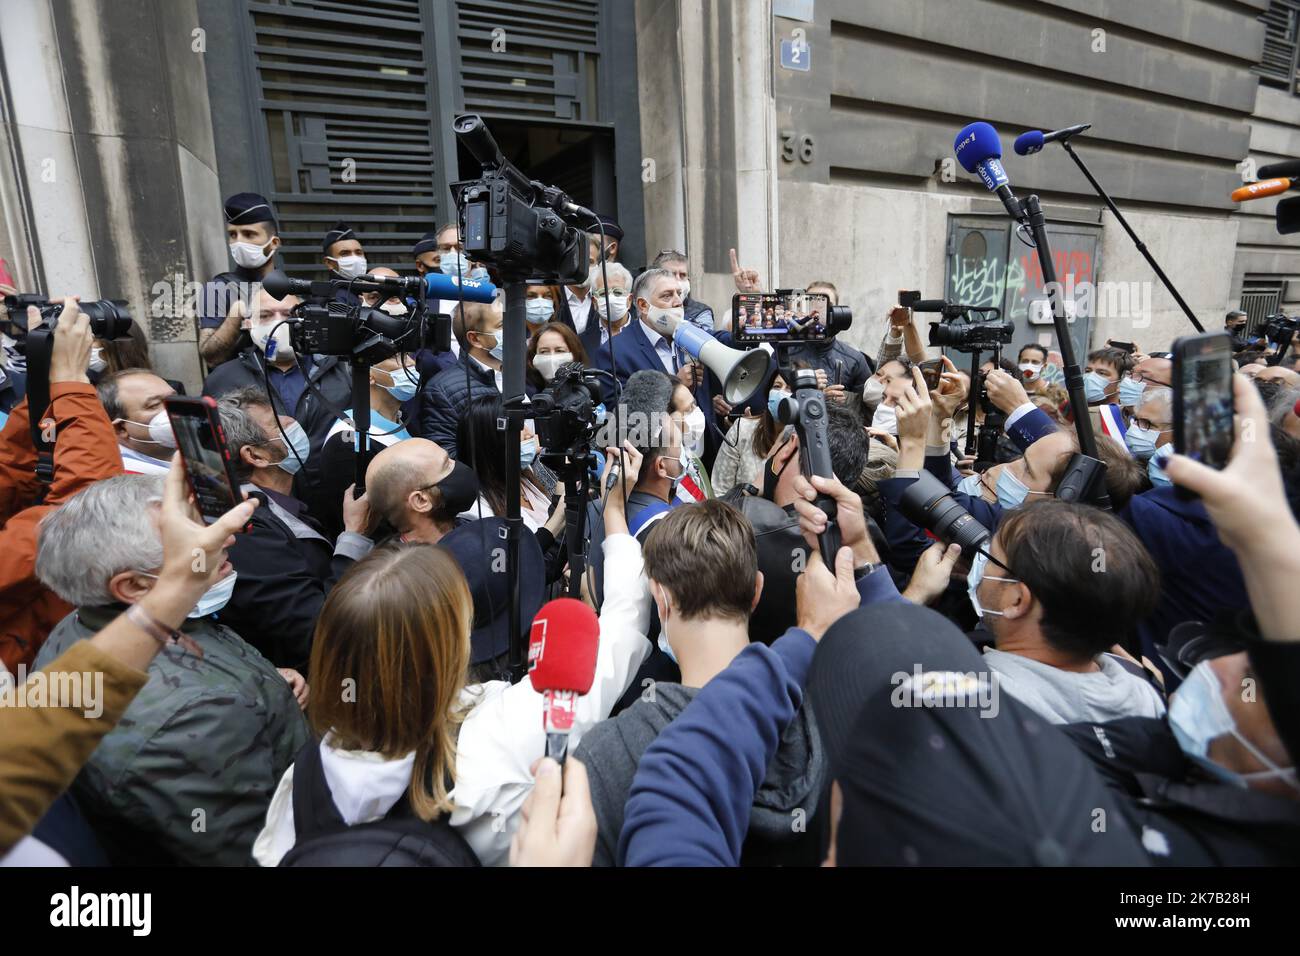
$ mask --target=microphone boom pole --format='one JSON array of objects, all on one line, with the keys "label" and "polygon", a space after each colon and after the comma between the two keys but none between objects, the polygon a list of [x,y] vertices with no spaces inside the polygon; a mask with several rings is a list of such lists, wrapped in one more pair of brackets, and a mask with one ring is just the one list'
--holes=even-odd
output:
[{"label": "microphone boom pole", "polygon": [[1068,139],[1060,140],[1062,146],[1079,168],[1094,190],[1103,201],[1132,240],[1139,251],[1197,331],[1203,334],[1205,330],[1189,306],[1145,245],[1132,228],[1111,198],[1072,147]]}]

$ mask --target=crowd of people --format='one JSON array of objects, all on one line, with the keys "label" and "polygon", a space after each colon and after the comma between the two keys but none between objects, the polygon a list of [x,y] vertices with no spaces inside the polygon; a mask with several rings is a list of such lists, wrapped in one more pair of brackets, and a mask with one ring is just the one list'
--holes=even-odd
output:
[{"label": "crowd of people", "polygon": [[[594,452],[588,499],[575,502],[536,421],[523,425],[517,470],[506,468],[503,303],[436,302],[454,329],[450,352],[398,353],[369,367],[370,449],[360,462],[351,369],[344,358],[299,353],[287,322],[300,300],[261,289],[281,244],[274,212],[264,197],[244,192],[225,202],[232,269],[207,283],[199,310],[199,351],[244,501],[214,523],[199,518],[163,401],[188,386],[155,373],[142,339],[98,341],[75,297],[64,299],[54,328],[48,408],[28,407],[20,349],[5,347],[0,464],[0,854],[7,864],[428,865],[1226,865],[1300,862],[1300,524],[1300,374],[1230,313],[1237,432],[1228,467],[1218,471],[1174,453],[1171,354],[1112,341],[1087,354],[1083,385],[1107,481],[1108,507],[1056,498],[1078,444],[1058,353],[1035,342],[971,375],[945,356],[937,384],[918,366],[932,357],[910,310],[895,308],[874,356],[827,328],[786,345],[753,398],[729,404],[717,376],[676,343],[682,322],[730,346],[729,315],[692,297],[687,255],[664,249],[642,270],[620,261],[617,222],[592,239],[587,283],[528,288],[527,391],[533,397],[572,362],[601,371],[607,413],[636,427]],[[523,520],[516,565],[523,628],[551,596],[575,593],[599,615],[593,686],[577,702],[564,766],[547,757],[542,695],[510,668],[510,584],[501,546],[514,503]],[[360,237],[342,221],[322,236],[321,268],[334,278],[411,273],[493,278],[492,265],[467,259],[454,223],[425,234],[407,262],[371,268]],[[832,477],[803,474],[798,433],[779,413],[807,369],[824,397]],[[977,549],[935,539],[903,499],[924,478],[991,532]],[[335,298],[400,317],[417,303],[339,286]],[[54,443],[51,480],[38,479],[33,417]],[[829,567],[819,549],[831,497],[842,546]],[[753,298],[765,289],[731,252],[736,292]],[[810,276],[811,302],[841,305],[834,283]],[[969,422],[997,438],[968,454]],[[569,540],[572,513],[585,516],[584,540]]]}]

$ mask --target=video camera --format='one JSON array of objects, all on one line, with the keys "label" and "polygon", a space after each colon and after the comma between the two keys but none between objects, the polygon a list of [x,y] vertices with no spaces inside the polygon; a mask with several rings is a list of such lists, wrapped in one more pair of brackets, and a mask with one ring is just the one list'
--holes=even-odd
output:
[{"label": "video camera", "polygon": [[[39,310],[42,322],[41,327],[52,332],[63,307],[61,302],[52,302],[44,295],[37,293],[21,293],[4,297],[4,303],[8,313],[9,335],[15,340],[15,346],[20,354],[25,354],[28,331],[26,311],[29,306],[34,306]],[[131,332],[132,320],[124,300],[97,300],[79,303],[81,313],[89,316],[91,331],[95,338],[105,340],[124,338]]]},{"label": "video camera", "polygon": [[[933,347],[946,347],[970,354],[986,350],[1000,352],[1003,345],[1010,344],[1016,328],[1013,322],[1000,320],[1001,311],[998,307],[948,303],[944,300],[908,299],[912,293],[904,293],[899,303],[917,312],[940,313],[940,321],[930,323],[928,344]],[[970,312],[985,314],[992,313],[994,319],[978,322],[969,321]]]},{"label": "video camera", "polygon": [[1266,341],[1276,347],[1275,354],[1269,357],[1269,364],[1273,365],[1280,364],[1290,347],[1295,335],[1300,332],[1300,318],[1287,316],[1281,313],[1277,313],[1266,316],[1265,321],[1264,334]]},{"label": "video camera", "polygon": [[[278,270],[266,275],[262,287],[277,300],[291,294],[302,299],[291,311],[290,336],[296,353],[340,356],[362,365],[372,365],[400,353],[413,353],[423,347],[438,352],[450,351],[450,317],[429,313],[424,304],[426,281],[421,277],[365,276],[353,279],[333,279],[318,281],[292,279]],[[376,292],[386,299],[395,295],[414,301],[415,307],[405,315],[394,316],[380,309],[334,300],[336,288],[345,288],[357,293]]]},{"label": "video camera", "polygon": [[455,118],[452,130],[482,167],[481,178],[453,183],[450,188],[459,211],[459,223],[465,253],[471,260],[493,264],[503,276],[531,278],[557,284],[578,285],[586,280],[589,269],[587,233],[564,222],[564,216],[583,216],[594,220],[595,215],[571,202],[562,191],[529,179],[505,157],[481,118],[477,114],[463,114]]},{"label": "video camera", "polygon": [[585,463],[590,456],[593,441],[599,423],[598,409],[603,403],[599,373],[575,361],[560,366],[549,386],[532,397],[531,411],[535,421],[543,462],[559,468],[574,463]]}]

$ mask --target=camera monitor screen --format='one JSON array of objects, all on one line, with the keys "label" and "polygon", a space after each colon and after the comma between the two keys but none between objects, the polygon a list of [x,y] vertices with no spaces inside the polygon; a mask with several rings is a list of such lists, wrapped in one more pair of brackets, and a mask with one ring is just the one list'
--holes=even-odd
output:
[{"label": "camera monitor screen", "polygon": [[796,290],[773,293],[742,293],[734,296],[732,305],[733,339],[737,342],[751,345],[765,342],[816,341],[826,339],[830,310],[829,296]]}]

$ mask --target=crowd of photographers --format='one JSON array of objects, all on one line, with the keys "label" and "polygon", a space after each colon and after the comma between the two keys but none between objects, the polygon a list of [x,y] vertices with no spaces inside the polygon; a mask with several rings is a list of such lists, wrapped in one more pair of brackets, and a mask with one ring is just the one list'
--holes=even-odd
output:
[{"label": "crowd of photographers", "polygon": [[[716,374],[679,347],[672,332],[685,322],[729,345],[726,314],[692,297],[685,254],[666,249],[641,271],[619,261],[617,223],[592,240],[587,283],[528,288],[527,394],[538,395],[571,363],[602,370],[604,415],[628,427],[597,454],[589,495],[576,503],[534,420],[523,426],[516,488],[505,465],[502,303],[450,302],[452,350],[397,354],[369,367],[370,456],[357,497],[352,371],[339,356],[297,354],[285,320],[299,300],[260,289],[281,244],[272,208],[260,195],[238,194],[225,203],[232,269],[207,283],[198,341],[244,503],[210,525],[195,512],[163,400],[182,389],[152,371],[142,337],[101,340],[73,298],[54,318],[48,409],[27,407],[21,342],[6,336],[0,403],[0,855],[5,863],[289,865],[1143,865],[1278,864],[1300,860],[1300,525],[1300,373],[1232,312],[1237,422],[1231,461],[1221,472],[1174,454],[1171,355],[1113,341],[1087,355],[1083,387],[1106,479],[1108,507],[1056,499],[1079,446],[1058,353],[1034,343],[971,376],[944,356],[937,369],[910,310],[894,309],[875,355],[866,355],[834,334],[799,336],[751,399],[731,405]],[[565,765],[547,759],[541,694],[509,674],[509,587],[501,546],[513,498],[524,521],[518,565],[522,621],[572,586],[599,613],[599,646],[592,689],[578,700]],[[466,258],[454,224],[429,232],[396,269],[370,268],[361,239],[343,222],[322,237],[322,267],[339,279],[407,272],[490,278],[491,270]],[[804,474],[798,430],[781,419],[798,377],[822,395],[831,475]],[[990,532],[979,547],[963,547],[930,518],[943,509]],[[416,303],[338,288],[337,299],[402,316]],[[833,498],[841,546],[830,567],[818,551],[829,520],[816,499]],[[51,481],[38,480],[33,414],[54,443]],[[737,292],[764,290],[731,252]],[[834,284],[818,279],[805,287],[840,305]],[[570,540],[573,514],[585,519],[583,541]]]}]

